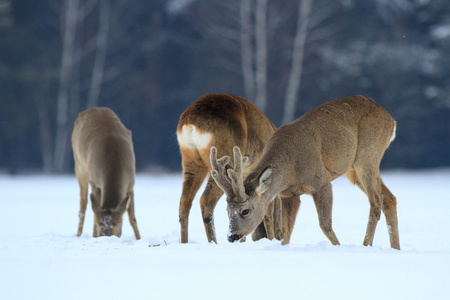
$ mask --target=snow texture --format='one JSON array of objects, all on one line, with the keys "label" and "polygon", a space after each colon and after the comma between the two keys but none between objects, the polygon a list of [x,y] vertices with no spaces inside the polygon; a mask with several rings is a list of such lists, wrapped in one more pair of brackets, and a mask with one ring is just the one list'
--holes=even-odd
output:
[{"label": "snow texture", "polygon": [[124,219],[121,238],[113,237],[92,238],[93,220],[92,209],[88,206],[83,236],[76,237],[79,205],[77,181],[74,176],[0,176],[0,218],[2,226],[0,233],[0,299],[264,299],[443,299],[448,298],[450,271],[450,169],[411,172],[401,171],[382,173],[383,180],[398,199],[398,208],[401,251],[390,249],[387,228],[383,216],[377,228],[373,247],[362,247],[369,211],[369,204],[364,194],[342,177],[333,183],[334,197],[333,226],[342,246],[332,246],[320,230],[312,197],[302,195],[302,205],[298,215],[290,245],[282,246],[279,241],[262,240],[254,243],[249,236],[246,242],[230,244],[227,240],[228,222],[225,197],[221,199],[215,210],[215,221],[218,245],[207,242],[198,202],[200,193],[196,198],[190,215],[189,244],[179,244],[178,206],[182,182],[181,175],[138,175],[135,188],[136,216],[142,239],[136,242],[126,215]]}]

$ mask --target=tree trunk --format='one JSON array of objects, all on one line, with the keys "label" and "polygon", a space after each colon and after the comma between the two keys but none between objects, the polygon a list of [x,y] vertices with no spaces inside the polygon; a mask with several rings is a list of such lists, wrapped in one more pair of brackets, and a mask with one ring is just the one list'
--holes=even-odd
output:
[{"label": "tree trunk", "polygon": [[87,107],[94,107],[98,106],[98,102],[101,89],[104,77],[104,72],[107,49],[108,36],[110,24],[109,22],[110,18],[110,4],[109,0],[103,0],[99,2],[100,9],[99,16],[99,29],[97,34],[96,45],[96,51],[94,63],[90,88],[89,90]]},{"label": "tree trunk", "polygon": [[244,84],[245,94],[247,99],[254,102],[255,92],[255,82],[253,66],[253,57],[251,15],[251,0],[240,0],[240,31],[241,63],[242,72]]},{"label": "tree trunk", "polygon": [[35,102],[37,109],[38,118],[39,122],[40,144],[41,155],[44,173],[51,173],[52,169],[52,140],[51,127],[49,122],[48,107],[45,102],[41,99],[36,99]]},{"label": "tree trunk", "polygon": [[292,55],[292,65],[289,77],[285,95],[284,108],[282,120],[282,124],[286,124],[292,122],[294,119],[298,92],[301,85],[301,80],[303,61],[305,47],[305,43],[308,31],[308,26],[312,4],[312,0],[302,0],[299,5],[297,25],[293,48]]},{"label": "tree trunk", "polygon": [[256,61],[256,72],[255,76],[256,90],[256,98],[255,103],[258,108],[264,113],[266,108],[267,102],[267,18],[267,0],[257,0],[256,4],[255,17],[255,37],[256,47],[255,51]]},{"label": "tree trunk", "polygon": [[63,4],[63,37],[62,54],[60,74],[60,81],[57,102],[57,106],[55,146],[53,162],[53,171],[58,172],[64,171],[65,162],[67,155],[69,130],[68,126],[69,114],[69,98],[75,55],[75,47],[76,31],[78,20],[79,4],[80,0],[66,0]]}]

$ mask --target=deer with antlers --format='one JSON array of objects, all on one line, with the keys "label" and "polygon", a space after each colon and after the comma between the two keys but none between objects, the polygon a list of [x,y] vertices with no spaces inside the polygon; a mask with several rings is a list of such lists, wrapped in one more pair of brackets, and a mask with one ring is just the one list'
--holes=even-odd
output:
[{"label": "deer with antlers", "polygon": [[127,210],[130,223],[134,231],[136,239],[140,239],[140,235],[135,217],[134,204],[135,160],[132,139],[132,133],[121,122],[117,115],[111,110],[107,108],[90,108],[80,113],[75,122],[72,137],[72,144],[75,163],[75,171],[80,189],[80,201],[79,222],[77,234],[79,237],[82,233],[87,205],[88,186],[91,185],[91,203],[94,214],[94,237],[115,235],[121,237],[123,214]]},{"label": "deer with antlers", "polygon": [[229,219],[228,241],[232,242],[241,239],[254,230],[261,221],[268,206],[277,195],[281,196],[283,212],[284,245],[289,243],[297,213],[300,206],[300,195],[307,194],[312,195],[317,211],[321,229],[333,245],[340,245],[332,227],[332,206],[333,202],[331,181],[345,174],[350,181],[358,186],[368,197],[370,205],[369,218],[363,245],[372,245],[376,227],[383,210],[389,230],[390,246],[400,250],[397,214],[396,199],[383,182],[379,174],[379,165],[385,151],[395,136],[396,123],[389,113],[371,99],[361,96],[353,96],[330,101],[310,111],[291,123],[281,127],[268,139],[262,157],[247,177],[243,175],[243,167],[248,159],[243,157],[239,146],[234,147],[234,169],[225,168],[226,163],[231,159],[227,156],[217,159],[217,151],[214,147],[210,151],[210,158],[212,167],[211,176],[227,195],[227,207]]},{"label": "deer with antlers", "polygon": [[[182,157],[183,179],[182,193],[179,208],[179,218],[181,229],[181,243],[188,243],[188,232],[189,214],[194,198],[205,178],[211,169],[209,161],[209,151],[213,145],[221,155],[230,155],[234,146],[239,146],[249,165],[243,166],[241,174],[244,178],[256,164],[261,157],[264,145],[267,140],[275,130],[275,126],[268,120],[266,116],[251,103],[240,97],[223,94],[208,94],[198,99],[181,115],[177,130],[177,137]],[[217,243],[214,224],[214,209],[219,199],[223,194],[222,189],[217,186],[210,175],[205,189],[200,199],[201,211],[208,241]],[[280,200],[276,199],[271,205],[267,205],[260,221],[260,225],[256,231],[257,225],[252,229],[254,241],[263,237],[282,239],[281,210]]]}]

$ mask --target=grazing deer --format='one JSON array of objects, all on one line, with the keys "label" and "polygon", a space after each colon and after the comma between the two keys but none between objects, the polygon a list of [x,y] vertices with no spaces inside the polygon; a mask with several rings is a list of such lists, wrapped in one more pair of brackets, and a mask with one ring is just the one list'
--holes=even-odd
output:
[{"label": "grazing deer", "polygon": [[[198,99],[181,115],[177,130],[177,137],[182,157],[183,179],[182,195],[180,199],[179,218],[181,229],[181,243],[188,243],[188,228],[189,214],[194,198],[206,176],[212,168],[209,162],[209,149],[214,145],[222,155],[228,155],[232,152],[233,146],[237,145],[241,148],[248,160],[248,165],[243,170],[243,176],[249,173],[261,156],[265,142],[276,129],[263,113],[258,110],[253,104],[243,98],[224,94],[208,94]],[[223,195],[223,191],[215,184],[213,179],[209,177],[205,190],[200,199],[201,211],[208,241],[217,243],[214,224],[214,209],[219,199]],[[256,240],[266,236],[270,239],[276,238],[282,239],[281,216],[281,206],[279,198],[271,206],[267,205],[260,223],[264,218],[264,222],[253,235],[253,239]]]},{"label": "grazing deer", "polygon": [[370,205],[369,221],[363,245],[372,245],[375,231],[382,209],[385,215],[388,227],[391,247],[400,250],[396,203],[396,199],[384,184],[379,174],[379,165],[385,151],[395,136],[396,123],[389,113],[371,99],[361,96],[354,96],[330,101],[305,114],[290,124],[280,127],[267,141],[262,157],[244,181],[242,169],[247,159],[242,157],[239,146],[234,148],[235,169],[224,170],[224,165],[230,157],[223,157],[218,160],[216,149],[212,148],[210,154],[212,169],[211,174],[215,181],[227,194],[227,208],[230,221],[228,239],[231,243],[251,233],[261,221],[268,206],[277,194],[282,197],[284,239],[282,243],[288,245],[300,203],[300,195],[307,194],[312,195],[317,211],[321,229],[334,246],[340,244],[332,228],[332,181],[344,174],[368,196]]},{"label": "grazing deer", "polygon": [[115,235],[121,237],[123,213],[127,210],[130,222],[135,234],[136,239],[140,239],[134,209],[134,194],[133,189],[135,181],[135,159],[131,132],[121,122],[115,113],[107,108],[91,108],[80,113],[75,122],[72,137],[72,142],[75,164],[75,172],[80,188],[80,201],[79,222],[77,234],[79,237],[82,233],[87,203],[88,185],[91,184],[91,202],[94,215],[94,237]]}]

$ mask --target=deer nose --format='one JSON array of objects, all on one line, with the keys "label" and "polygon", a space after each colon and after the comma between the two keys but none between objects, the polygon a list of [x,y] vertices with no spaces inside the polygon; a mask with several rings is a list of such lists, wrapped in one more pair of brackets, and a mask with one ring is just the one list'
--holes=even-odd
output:
[{"label": "deer nose", "polygon": [[232,243],[236,241],[241,239],[241,236],[237,234],[232,234],[234,235],[230,235],[228,238],[228,240],[231,244]]}]

